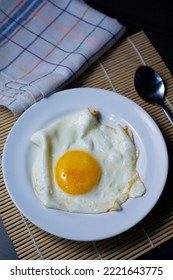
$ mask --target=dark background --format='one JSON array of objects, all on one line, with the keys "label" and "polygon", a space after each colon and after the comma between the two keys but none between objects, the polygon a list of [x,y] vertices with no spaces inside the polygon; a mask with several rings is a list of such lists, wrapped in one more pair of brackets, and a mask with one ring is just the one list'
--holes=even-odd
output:
[{"label": "dark background", "polygon": [[[159,53],[172,74],[173,74],[173,11],[172,4],[173,6],[173,1],[169,0],[145,0],[143,1],[137,0],[87,0],[85,2],[91,6],[112,17],[117,19],[120,23],[127,27],[126,33],[124,37],[131,35],[135,33],[143,30],[146,34],[150,40],[153,45]],[[159,246],[155,249],[145,254],[138,259],[173,260],[173,240],[171,240]]]},{"label": "dark background", "polygon": [[145,0],[143,1],[137,0],[87,0],[85,2],[91,6],[112,17],[117,19],[120,23],[126,26],[127,30],[125,36],[127,36],[142,30],[146,33],[151,42],[160,54],[165,63],[173,75],[173,7],[172,9],[173,4],[172,0]]}]

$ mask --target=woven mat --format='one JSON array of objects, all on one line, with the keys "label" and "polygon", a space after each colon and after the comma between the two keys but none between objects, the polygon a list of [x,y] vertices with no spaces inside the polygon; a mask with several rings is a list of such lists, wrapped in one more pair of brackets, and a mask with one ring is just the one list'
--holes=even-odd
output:
[{"label": "woven mat", "polygon": [[[139,65],[146,64],[152,67],[162,75],[165,81],[167,88],[167,96],[166,105],[171,108],[171,102],[173,105],[173,78],[159,55],[143,32],[140,32],[119,42],[98,61],[94,64],[69,87],[96,87],[116,91],[132,99],[144,108],[154,119],[160,128],[166,141],[170,158],[170,168],[167,183],[160,199],[152,211],[138,224],[124,233],[112,238],[95,242],[79,242],[66,240],[52,235],[38,228],[29,221],[20,213],[11,200],[6,190],[1,171],[0,178],[0,214],[2,217],[7,231],[15,246],[19,259],[111,259],[135,259],[152,249],[173,237],[173,163],[171,158],[173,154],[173,128],[160,108],[146,103],[136,94],[133,82],[134,72]],[[0,107],[0,136],[1,140],[0,147],[1,155],[4,143],[11,128],[17,119],[4,107]]]}]

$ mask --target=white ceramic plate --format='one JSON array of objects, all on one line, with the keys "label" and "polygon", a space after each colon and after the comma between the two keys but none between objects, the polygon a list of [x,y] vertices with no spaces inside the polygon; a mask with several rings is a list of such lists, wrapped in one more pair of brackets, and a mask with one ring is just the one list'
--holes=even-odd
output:
[{"label": "white ceramic plate", "polygon": [[[7,189],[13,201],[19,210],[33,223],[44,230],[52,234],[68,239],[85,241],[94,240],[99,240],[117,235],[125,231],[135,225],[149,213],[158,200],[163,190],[167,176],[168,168],[168,157],[166,145],[162,135],[158,127],[151,117],[140,107],[135,103],[129,99],[118,94],[105,90],[90,88],[79,88],[62,91],[42,100],[34,105],[24,113],[22,115],[15,124],[8,137],[5,145],[3,157],[3,173]],[[31,166],[33,158],[34,149],[30,142],[30,138],[33,133],[51,121],[61,116],[83,109],[88,107],[100,111],[102,116],[101,122],[112,126],[116,123],[127,124],[133,131],[136,144],[139,148],[140,152],[137,168],[146,187],[147,191],[145,195],[141,198],[128,200],[122,207],[121,211],[99,214],[79,214],[69,213],[53,209],[44,208],[33,191],[31,183]]]}]

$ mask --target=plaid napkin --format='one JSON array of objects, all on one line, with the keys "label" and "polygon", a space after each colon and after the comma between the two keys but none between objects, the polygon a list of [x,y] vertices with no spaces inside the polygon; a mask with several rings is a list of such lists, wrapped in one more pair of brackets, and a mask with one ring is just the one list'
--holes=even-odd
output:
[{"label": "plaid napkin", "polygon": [[33,104],[42,98],[62,89],[76,78],[90,65],[112,46],[125,32],[125,27],[120,24],[116,19],[113,19],[99,12],[87,5],[84,1],[80,0],[0,0],[0,101],[0,105],[4,105],[8,108],[16,115],[21,113]]}]

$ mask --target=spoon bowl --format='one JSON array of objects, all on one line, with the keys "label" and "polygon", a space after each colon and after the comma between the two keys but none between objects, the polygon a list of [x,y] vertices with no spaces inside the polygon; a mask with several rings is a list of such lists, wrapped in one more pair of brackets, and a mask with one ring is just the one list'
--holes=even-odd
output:
[{"label": "spoon bowl", "polygon": [[173,117],[169,110],[166,107],[164,103],[165,96],[166,94],[164,82],[162,78],[160,76],[155,70],[148,66],[141,66],[136,70],[134,78],[134,82],[136,90],[140,96],[141,97],[146,101],[155,104],[159,105],[163,110],[171,123],[173,126]]}]

